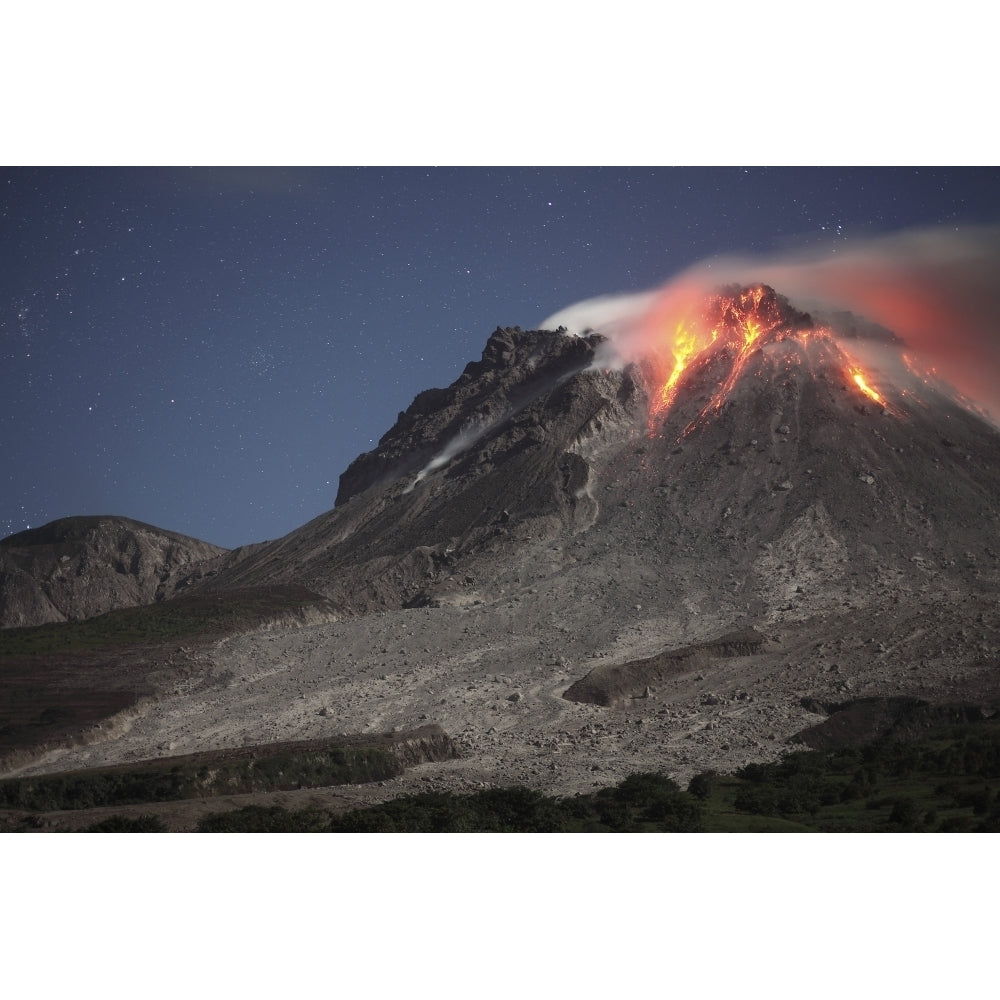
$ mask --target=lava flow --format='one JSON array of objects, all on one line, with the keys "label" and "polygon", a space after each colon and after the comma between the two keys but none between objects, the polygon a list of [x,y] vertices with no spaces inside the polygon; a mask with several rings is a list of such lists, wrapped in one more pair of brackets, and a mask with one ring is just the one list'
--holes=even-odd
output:
[{"label": "lava flow", "polygon": [[[705,348],[699,345],[697,335],[694,330],[680,323],[676,328],[672,350],[674,365],[670,374],[656,396],[651,417],[668,410],[673,401],[679,380],[687,367],[693,355],[701,352]],[[710,343],[715,341],[714,335]]]},{"label": "lava flow", "polygon": [[868,383],[866,374],[856,365],[852,365],[849,370],[849,374],[851,378],[860,390],[867,396],[879,405],[884,406],[885,403],[881,395],[873,388]]},{"label": "lava flow", "polygon": [[[676,299],[662,310],[654,309],[648,318],[653,380],[661,387],[653,394],[649,417],[650,433],[673,406],[685,375],[718,359],[724,360],[726,367],[709,400],[685,430],[685,434],[704,419],[719,411],[759,350],[766,345],[792,339],[801,345],[809,358],[814,345],[823,344],[823,357],[842,365],[845,379],[867,398],[888,410],[888,405],[871,377],[854,358],[848,357],[838,346],[830,330],[816,326],[809,314],[798,311],[766,284],[747,287],[731,287],[678,309]],[[673,328],[673,338],[664,338],[660,331]]]}]

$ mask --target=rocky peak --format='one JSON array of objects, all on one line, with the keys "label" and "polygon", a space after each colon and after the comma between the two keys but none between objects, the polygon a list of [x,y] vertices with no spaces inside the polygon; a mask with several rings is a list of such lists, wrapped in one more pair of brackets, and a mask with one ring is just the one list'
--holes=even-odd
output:
[{"label": "rocky peak", "polygon": [[359,456],[340,477],[336,506],[375,485],[419,470],[463,436],[477,436],[522,409],[534,398],[574,372],[581,371],[593,362],[596,348],[604,339],[596,334],[578,338],[563,331],[524,331],[517,327],[498,327],[488,339],[479,362],[470,362],[456,381],[446,389],[429,389],[419,394],[405,411],[400,412],[394,426],[381,438],[376,448]]},{"label": "rocky peak", "polygon": [[708,328],[718,330],[722,342],[734,342],[741,346],[756,340],[759,347],[770,338],[781,337],[799,331],[812,329],[814,325],[811,315],[794,308],[789,301],[769,286],[762,284],[746,287],[736,285],[723,288],[719,293],[708,298],[705,311],[705,323]]}]

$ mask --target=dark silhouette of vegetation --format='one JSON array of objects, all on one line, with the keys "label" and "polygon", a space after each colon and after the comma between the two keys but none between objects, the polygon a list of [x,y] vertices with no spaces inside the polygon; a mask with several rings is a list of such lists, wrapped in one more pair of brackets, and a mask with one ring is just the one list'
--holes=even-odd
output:
[{"label": "dark silhouette of vegetation", "polygon": [[716,785],[719,775],[713,770],[697,773],[689,783],[687,791],[696,798],[702,801],[707,800],[711,794],[712,788]]},{"label": "dark silhouette of vegetation", "polygon": [[604,824],[619,830],[640,830],[647,827],[666,832],[696,832],[702,828],[702,806],[696,798],[684,791],[671,779],[660,774],[643,773],[631,775],[617,786],[600,790],[595,796]]},{"label": "dark silhouette of vegetation", "polygon": [[388,833],[418,832],[429,833],[513,832],[532,833],[567,832],[694,832],[701,829],[702,804],[662,774],[635,774],[613,788],[560,800],[520,786],[500,789],[489,789],[466,795],[437,792],[402,797],[378,805],[338,815],[325,816],[322,824],[316,811],[289,812],[279,807],[250,807],[236,811],[209,814],[198,823],[199,832],[297,832]]},{"label": "dark silhouette of vegetation", "polygon": [[199,821],[198,832],[250,833],[255,832],[325,832],[330,817],[325,813],[314,809],[290,811],[278,806],[248,806],[241,809],[225,812],[208,814]]},{"label": "dark silhouette of vegetation", "polygon": [[136,817],[127,817],[118,813],[85,828],[81,832],[104,833],[160,833],[169,832],[166,824],[158,817],[151,815],[143,815]]},{"label": "dark silhouette of vegetation", "polygon": [[45,811],[173,801],[187,798],[376,781],[394,777],[403,771],[401,761],[381,747],[367,746],[331,747],[255,748],[251,751],[200,755],[138,765],[0,780],[0,807]]},{"label": "dark silhouette of vegetation", "polygon": [[[666,832],[721,831],[1000,832],[1000,722],[1000,718],[930,730],[922,740],[906,742],[884,738],[857,747],[795,752],[774,763],[748,765],[732,776],[704,772],[693,777],[686,792],[663,774],[633,774],[616,786],[560,800],[523,787],[489,789],[466,795],[438,792],[407,796],[341,815],[311,808],[292,813],[282,808],[256,806],[204,816],[197,829],[206,832]],[[261,757],[250,750],[228,762],[190,758],[171,763],[0,781],[0,804],[30,810],[80,807],[128,801],[150,802],[203,794],[208,784],[227,792],[254,787],[296,787],[298,783],[323,784],[332,773],[364,781],[379,773],[381,749],[369,746],[291,749]],[[112,817],[105,829],[118,829],[138,821]],[[22,829],[37,827],[42,821],[32,815],[21,821]]]},{"label": "dark silhouette of vegetation", "polygon": [[[789,823],[801,829],[848,831],[936,832],[993,831],[1000,822],[1000,721],[992,719],[973,723],[951,724],[929,732],[920,740],[879,739],[857,747],[793,753],[775,763],[749,765],[730,778],[722,779],[713,791],[709,823],[728,829],[748,828],[738,819],[739,813],[759,818],[753,828],[789,829]],[[765,820],[777,821],[769,827]]]}]

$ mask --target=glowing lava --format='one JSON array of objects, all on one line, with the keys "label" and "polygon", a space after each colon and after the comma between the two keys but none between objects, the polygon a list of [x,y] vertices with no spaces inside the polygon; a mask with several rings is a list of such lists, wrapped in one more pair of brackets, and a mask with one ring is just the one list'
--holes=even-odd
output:
[{"label": "glowing lava", "polygon": [[[767,285],[729,287],[715,294],[674,298],[653,309],[647,320],[647,341],[650,346],[650,375],[659,388],[652,396],[649,418],[650,434],[675,403],[682,384],[689,378],[703,390],[707,380],[712,387],[708,401],[683,431],[684,435],[721,409],[750,365],[763,360],[762,349],[783,341],[793,341],[799,348],[784,363],[832,364],[840,365],[853,386],[864,396],[887,411],[892,412],[869,373],[842,349],[830,329],[816,326],[809,315],[799,311]],[[760,364],[759,375],[768,367]]]},{"label": "glowing lava", "polygon": [[881,406],[886,406],[885,402],[883,398],[873,387],[869,385],[866,374],[857,366],[853,366],[849,368],[849,376],[861,391],[863,393],[872,400]]},{"label": "glowing lava", "polygon": [[[745,288],[733,287],[695,302],[671,302],[661,311],[654,310],[649,320],[653,357],[654,379],[661,385],[650,407],[650,431],[656,421],[672,407],[682,378],[691,367],[715,352],[725,350],[732,360],[730,370],[702,412],[703,416],[720,408],[763,338],[785,330],[790,334],[811,323],[807,316],[794,310],[767,285]],[[662,331],[673,328],[673,336],[664,338]]]},{"label": "glowing lava", "polygon": [[653,405],[653,414],[659,414],[669,409],[673,401],[680,378],[693,356],[703,348],[699,347],[697,334],[692,330],[685,328],[683,324],[679,324],[675,332],[673,345],[671,350],[674,358],[674,365],[670,374],[658,393]]},{"label": "glowing lava", "polygon": [[700,415],[699,419],[719,410],[737,382],[765,329],[755,315],[766,290],[765,286],[759,286],[741,294],[736,301],[726,301],[724,309],[725,327],[728,343],[735,349],[736,353],[729,373]]}]

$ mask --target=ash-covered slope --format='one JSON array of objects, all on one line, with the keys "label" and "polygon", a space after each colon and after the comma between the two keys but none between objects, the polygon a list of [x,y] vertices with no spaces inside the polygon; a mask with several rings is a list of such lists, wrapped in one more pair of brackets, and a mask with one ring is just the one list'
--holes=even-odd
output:
[{"label": "ash-covered slope", "polygon": [[599,437],[607,425],[635,433],[645,406],[645,396],[630,374],[602,372],[591,367],[602,338],[505,328],[491,335],[480,362],[470,364],[450,388],[421,393],[374,450],[357,458],[343,475],[335,509],[262,550],[213,583],[215,587],[256,585],[294,580],[327,595],[349,612],[417,604],[440,599],[463,601],[469,574],[455,575],[481,563],[506,565],[528,542],[588,528],[598,509],[589,491],[591,468],[580,452],[581,443]]},{"label": "ash-covered slope", "polygon": [[14,627],[88,618],[113,610],[148,603],[170,597],[180,588],[209,571],[229,550],[127,518],[111,516],[82,516],[65,518],[0,539],[0,627]]},{"label": "ash-covered slope", "polygon": [[[448,389],[430,389],[420,393],[373,450],[358,457],[341,476],[336,505],[340,506],[368,488],[446,464],[450,459],[466,451],[526,409],[592,362],[595,348],[601,341],[599,337],[578,338],[544,331],[526,332],[516,328],[499,328],[489,337],[480,361],[469,363],[459,378]],[[550,412],[544,420],[536,406],[533,417],[521,424],[538,428],[558,415]]]},{"label": "ash-covered slope", "polygon": [[926,590],[946,579],[958,589],[997,573],[997,552],[990,542],[1000,530],[1000,437],[995,428],[903,365],[891,334],[852,325],[845,339],[762,286],[722,292],[705,306],[700,337],[670,371],[652,362],[615,371],[594,367],[603,338],[498,328],[482,355],[450,388],[420,394],[373,451],[359,457],[342,476],[337,507],[219,576],[213,587],[297,581],[330,597],[347,613],[428,603],[481,603],[515,593],[545,565],[565,588],[598,605],[613,591],[624,601],[687,606],[748,624],[779,613],[867,600],[898,589]]}]

